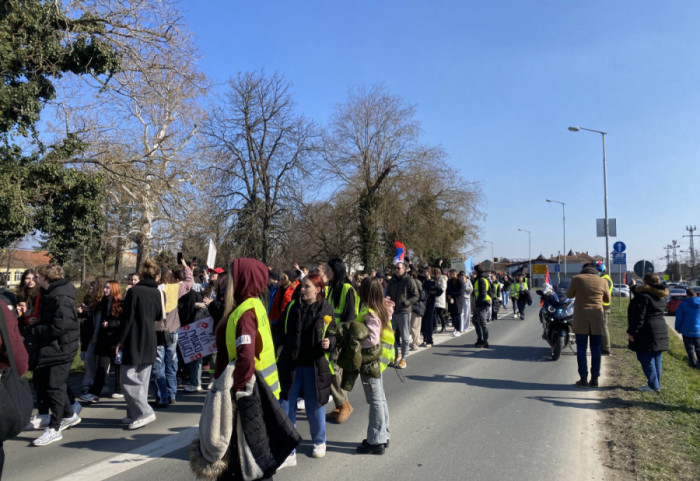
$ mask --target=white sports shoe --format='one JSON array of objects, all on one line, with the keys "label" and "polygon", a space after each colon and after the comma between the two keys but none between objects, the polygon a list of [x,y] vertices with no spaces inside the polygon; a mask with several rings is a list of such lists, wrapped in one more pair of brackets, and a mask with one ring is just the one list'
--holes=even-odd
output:
[{"label": "white sports shoe", "polygon": [[127,428],[130,430],[138,429],[156,420],[156,416],[154,412],[153,414],[137,419],[130,423]]},{"label": "white sports shoe", "polygon": [[25,425],[24,431],[38,430],[44,428],[48,427],[50,420],[50,414],[34,414],[30,420],[26,427]]},{"label": "white sports shoe", "polygon": [[124,398],[124,394],[114,392],[111,396],[112,399],[122,399]]},{"label": "white sports shoe", "polygon": [[40,437],[34,440],[33,443],[34,446],[44,446],[50,444],[54,442],[62,439],[62,432],[58,431],[53,428],[47,428]]},{"label": "white sports shoe", "polygon": [[312,453],[312,457],[315,458],[322,458],[325,456],[326,452],[326,444],[324,443],[319,445],[314,445]]},{"label": "white sports shoe", "polygon": [[60,431],[62,431],[78,424],[82,421],[80,417],[79,417],[77,413],[74,413],[72,417],[62,419],[61,422],[60,427]]},{"label": "white sports shoe", "polygon": [[202,389],[201,385],[196,386],[188,385],[183,389],[187,392],[201,392],[202,390]]},{"label": "white sports shoe", "polygon": [[296,454],[297,453],[291,453],[285,460],[277,469],[279,470],[280,469],[288,467],[293,467],[297,465]]}]

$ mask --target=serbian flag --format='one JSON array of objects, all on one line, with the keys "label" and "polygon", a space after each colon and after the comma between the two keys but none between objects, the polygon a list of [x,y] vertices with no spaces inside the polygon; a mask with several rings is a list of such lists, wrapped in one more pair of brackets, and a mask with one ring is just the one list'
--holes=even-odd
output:
[{"label": "serbian flag", "polygon": [[545,283],[551,285],[550,275],[548,270],[547,268],[545,279]]},{"label": "serbian flag", "polygon": [[395,240],[396,255],[393,261],[394,265],[395,264],[399,262],[404,262],[404,257],[406,252],[406,248],[405,247],[401,242]]}]

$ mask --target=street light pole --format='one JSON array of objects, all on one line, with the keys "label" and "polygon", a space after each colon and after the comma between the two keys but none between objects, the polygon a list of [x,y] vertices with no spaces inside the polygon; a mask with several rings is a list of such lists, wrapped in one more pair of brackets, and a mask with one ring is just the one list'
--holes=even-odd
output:
[{"label": "street light pole", "polygon": [[494,251],[494,242],[485,240],[484,242],[486,243],[490,243],[491,245],[492,256],[491,259],[492,268],[493,270],[494,258],[495,260]]},{"label": "street light pole", "polygon": [[572,126],[567,129],[573,132],[577,132],[581,130],[602,134],[603,156],[604,182],[604,189],[605,227],[605,233],[606,245],[605,258],[606,268],[610,270],[610,261],[609,257],[610,253],[609,242],[609,230],[608,207],[607,184],[607,175],[606,152],[606,132],[577,126]]},{"label": "street light pole", "polygon": [[528,258],[529,256],[528,263],[529,267],[528,268],[528,274],[530,277],[530,283],[528,284],[528,288],[531,287],[532,283],[532,279],[531,256],[531,231],[524,229],[518,228],[518,231],[523,231],[528,233]]},{"label": "street light pole", "polygon": [[566,233],[565,210],[565,203],[560,201],[547,199],[545,200],[549,203],[557,203],[562,205],[563,213],[563,236],[564,270],[564,275],[566,280],[567,273],[566,242]]}]

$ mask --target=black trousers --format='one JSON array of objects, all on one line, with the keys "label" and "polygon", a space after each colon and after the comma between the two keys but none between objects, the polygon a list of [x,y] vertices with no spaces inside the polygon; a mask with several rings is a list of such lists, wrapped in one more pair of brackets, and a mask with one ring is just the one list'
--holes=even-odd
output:
[{"label": "black trousers", "polygon": [[115,376],[115,384],[114,393],[121,393],[121,387],[119,378],[120,376],[120,365],[114,364],[114,356],[107,356],[99,355],[97,358],[97,367],[92,386],[88,392],[98,397],[100,397],[103,387],[104,387],[108,369],[109,369],[110,365],[114,366]]},{"label": "black trousers", "polygon": [[43,406],[49,408],[51,415],[49,427],[59,430],[62,419],[71,417],[73,413],[71,402],[68,394],[67,381],[71,363],[70,361],[61,364],[37,367],[34,372],[34,378],[37,394],[37,399],[40,409]]}]

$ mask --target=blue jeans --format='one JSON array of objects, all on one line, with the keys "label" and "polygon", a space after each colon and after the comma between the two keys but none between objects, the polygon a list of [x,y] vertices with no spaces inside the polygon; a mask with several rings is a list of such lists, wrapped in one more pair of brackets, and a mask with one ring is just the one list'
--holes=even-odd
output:
[{"label": "blue jeans", "polygon": [[315,375],[313,366],[296,366],[294,382],[289,393],[288,400],[280,400],[281,407],[286,410],[291,421],[296,425],[297,398],[302,391],[305,404],[305,408],[310,427],[310,432],[313,444],[318,445],[326,443],[326,430],[325,419],[326,415],[324,406],[319,406],[317,398]]},{"label": "blue jeans", "polygon": [[411,313],[394,313],[392,317],[392,328],[395,333],[395,346],[396,356],[398,360],[399,349],[400,349],[402,358],[408,357],[410,337],[410,321]]},{"label": "blue jeans", "polygon": [[190,379],[190,385],[194,387],[201,386],[201,381],[203,360],[204,359],[200,358],[196,360],[186,364],[189,373]]},{"label": "blue jeans", "polygon": [[650,351],[648,352],[637,352],[637,357],[641,365],[643,371],[648,381],[648,386],[655,391],[659,391],[660,387],[662,368],[662,351]]},{"label": "blue jeans", "polygon": [[502,298],[503,306],[506,307],[508,306],[508,302],[509,294],[507,291],[502,291]]},{"label": "blue jeans", "polygon": [[367,442],[373,445],[386,443],[390,439],[389,432],[389,413],[381,376],[378,378],[369,377],[361,374],[361,380],[366,400],[369,405],[369,424],[367,430]]},{"label": "blue jeans", "polygon": [[173,336],[173,342],[166,346],[157,346],[156,361],[153,363],[152,374],[156,382],[156,403],[165,404],[171,400],[175,400],[177,391],[177,371],[178,367],[177,348],[177,332]]},{"label": "blue jeans", "polygon": [[591,364],[591,375],[594,377],[600,377],[601,356],[602,352],[602,336],[598,335],[576,334],[578,372],[581,377],[587,377],[588,375],[587,353],[589,338],[590,336]]}]

